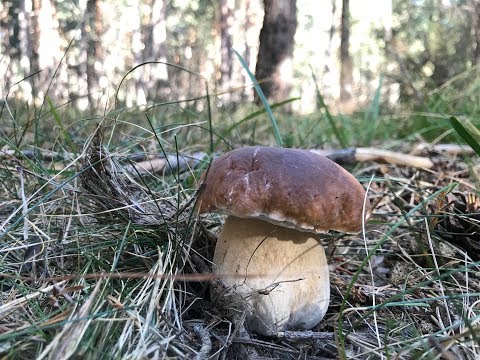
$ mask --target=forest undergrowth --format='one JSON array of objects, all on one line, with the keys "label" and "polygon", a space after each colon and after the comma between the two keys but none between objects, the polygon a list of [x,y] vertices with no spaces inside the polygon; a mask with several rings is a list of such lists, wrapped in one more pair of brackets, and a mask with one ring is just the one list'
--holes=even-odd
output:
[{"label": "forest undergrowth", "polygon": [[[165,103],[146,109],[113,109],[100,116],[74,115],[70,105],[56,107],[47,97],[41,108],[21,106],[6,98],[0,105],[0,355],[6,359],[28,358],[47,359],[89,358],[173,358],[222,359],[238,358],[325,359],[475,359],[480,357],[480,197],[478,186],[480,167],[475,149],[479,133],[478,109],[453,108],[446,88],[440,97],[436,92],[424,111],[401,109],[383,111],[377,98],[367,111],[350,116],[330,114],[322,100],[317,114],[298,116],[285,114],[277,120],[271,117],[282,104],[272,106],[272,115],[261,109],[245,108],[226,115],[214,108],[215,96],[184,102]],[[325,234],[319,240],[325,245],[329,258],[332,299],[325,319],[311,331],[283,333],[272,339],[247,333],[243,326],[244,314],[226,304],[210,299],[209,288],[212,282],[211,263],[216,236],[224,219],[216,215],[199,217],[194,207],[200,175],[216,154],[245,144],[275,145],[280,139],[285,146],[308,148],[331,148],[370,146],[431,159],[432,167],[422,168],[379,161],[358,161],[344,165],[365,185],[374,212],[361,235]],[[454,114],[460,127],[448,119]],[[448,141],[450,147],[439,147]]]}]

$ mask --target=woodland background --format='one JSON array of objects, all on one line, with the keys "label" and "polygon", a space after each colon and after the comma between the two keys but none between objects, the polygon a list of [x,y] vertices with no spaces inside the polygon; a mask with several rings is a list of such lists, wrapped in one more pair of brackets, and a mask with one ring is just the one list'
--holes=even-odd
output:
[{"label": "woodland background", "polygon": [[[233,50],[241,55],[269,97],[277,102],[298,96],[292,107],[296,112],[309,113],[315,110],[315,85],[334,110],[349,113],[366,106],[377,89],[381,89],[383,101],[391,106],[401,101],[422,103],[429,93],[457,75],[475,67],[480,62],[480,0],[376,0],[360,1],[338,0],[264,0],[175,0],[171,1],[155,0],[3,0],[0,4],[0,97],[41,103],[46,95],[56,104],[73,102],[78,109],[93,112],[106,107],[118,88],[119,98],[126,106],[141,105],[169,100],[180,100],[204,94],[205,86],[192,73],[206,77],[211,92],[218,95],[216,106],[236,105],[253,101],[252,82]],[[145,64],[128,74],[129,70],[140,64]],[[149,62],[167,62],[170,66]],[[260,35],[263,25],[265,34]]]}]

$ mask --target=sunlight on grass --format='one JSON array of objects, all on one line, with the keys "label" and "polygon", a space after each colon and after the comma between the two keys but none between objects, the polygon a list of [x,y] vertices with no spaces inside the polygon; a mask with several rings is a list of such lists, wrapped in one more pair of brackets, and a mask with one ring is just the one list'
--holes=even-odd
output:
[{"label": "sunlight on grass", "polygon": [[[462,115],[454,116],[456,99],[445,98],[447,89],[439,89],[423,109],[384,109],[380,95],[381,83],[368,111],[334,116],[318,91],[319,113],[301,116],[284,113],[281,108],[297,98],[259,108],[249,104],[228,113],[209,105],[213,97],[205,86],[205,95],[143,107],[126,108],[119,100],[114,108],[98,116],[82,114],[66,105],[60,107],[47,98],[47,107],[40,113],[12,99],[3,99],[0,115],[0,278],[0,353],[8,358],[52,358],[62,354],[84,357],[143,358],[169,357],[188,358],[217,354],[228,356],[240,355],[242,346],[263,356],[289,359],[312,356],[357,359],[373,357],[396,358],[438,358],[445,354],[471,359],[479,355],[480,302],[479,254],[480,203],[478,191],[478,157],[437,152],[429,147],[450,138],[464,141],[478,153],[478,106],[469,114],[461,103]],[[324,321],[303,339],[285,338],[281,341],[240,334],[239,317],[231,307],[213,303],[209,295],[211,267],[215,237],[223,218],[216,216],[198,218],[194,205],[200,176],[216,153],[251,144],[317,148],[364,146],[365,142],[387,149],[409,153],[419,143],[425,144],[421,154],[433,160],[433,169],[419,169],[372,162],[345,165],[366,187],[370,179],[369,196],[374,208],[372,220],[366,226],[365,236],[325,234],[321,239],[330,254],[332,302]],[[328,340],[316,341],[318,334],[328,334]]]}]

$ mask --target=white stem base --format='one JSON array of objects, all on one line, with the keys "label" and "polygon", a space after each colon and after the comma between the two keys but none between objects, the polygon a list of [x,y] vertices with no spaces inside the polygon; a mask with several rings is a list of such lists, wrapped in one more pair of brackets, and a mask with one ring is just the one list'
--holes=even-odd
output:
[{"label": "white stem base", "polygon": [[253,219],[242,219],[231,216],[226,219],[225,225],[219,235],[214,257],[214,272],[221,275],[221,281],[227,290],[226,292],[213,288],[212,296],[229,296],[233,304],[241,303],[247,310],[247,326],[249,330],[265,335],[276,335],[279,331],[290,330],[309,330],[319,323],[327,311],[330,295],[329,273],[327,261],[323,247],[311,234],[284,228],[262,221]]}]

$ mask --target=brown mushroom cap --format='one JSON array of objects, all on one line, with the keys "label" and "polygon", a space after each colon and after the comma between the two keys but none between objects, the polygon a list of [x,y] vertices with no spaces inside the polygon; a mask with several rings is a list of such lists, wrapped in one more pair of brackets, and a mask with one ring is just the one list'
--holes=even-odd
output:
[{"label": "brown mushroom cap", "polygon": [[[231,151],[213,161],[208,171],[202,176],[203,186],[198,200],[200,213],[217,212],[244,218],[258,218],[282,226],[310,232],[321,233],[331,230],[350,233],[358,233],[362,227],[362,211],[365,198],[365,190],[355,178],[342,167],[325,157],[306,150],[256,146],[242,148]],[[370,213],[370,204],[367,198],[365,206],[366,221]]]}]

